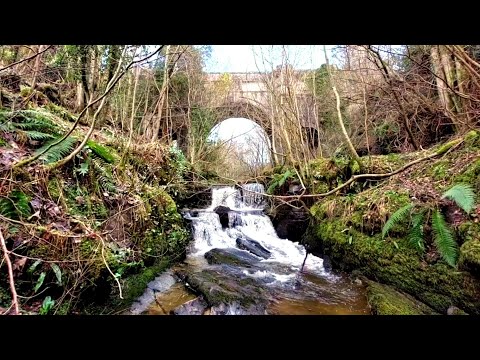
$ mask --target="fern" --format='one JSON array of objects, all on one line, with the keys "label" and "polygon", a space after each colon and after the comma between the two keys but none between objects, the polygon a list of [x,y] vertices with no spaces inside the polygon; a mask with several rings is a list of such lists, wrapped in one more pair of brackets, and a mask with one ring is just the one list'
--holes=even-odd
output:
[{"label": "fern", "polygon": [[469,214],[474,207],[475,201],[475,194],[472,187],[466,184],[457,184],[451,188],[443,194],[442,198],[447,198],[452,200],[462,209]]},{"label": "fern", "polygon": [[18,138],[23,139],[41,140],[42,141],[54,138],[57,133],[58,128],[45,114],[40,111],[34,110],[4,111],[0,111],[0,131],[7,133],[14,133]]},{"label": "fern", "polygon": [[30,130],[26,131],[22,131],[21,133],[26,135],[29,139],[36,140],[44,140],[53,139],[54,137],[53,135],[37,131],[33,130]]},{"label": "fern", "polygon": [[425,249],[423,231],[423,226],[425,215],[425,211],[421,211],[423,212],[413,215],[412,220],[412,227],[409,233],[408,237],[409,243],[412,247],[417,249],[423,253]]},{"label": "fern", "polygon": [[283,186],[287,179],[292,177],[295,173],[289,170],[288,169],[285,173],[281,174],[275,174],[272,182],[268,188],[267,191],[268,194],[272,194],[275,189],[275,188]]},{"label": "fern", "polygon": [[106,167],[100,160],[96,159],[92,159],[92,162],[91,162],[96,173],[96,176],[101,188],[105,191],[112,192],[116,192],[117,189],[113,183],[113,179],[112,176]]},{"label": "fern", "polygon": [[[78,140],[73,137],[68,137],[59,144],[54,146],[39,158],[46,163],[52,163],[60,160],[69,154],[70,154]],[[55,139],[50,141],[36,151],[37,154],[41,152],[46,148],[52,143],[59,139]]]},{"label": "fern", "polygon": [[389,219],[385,224],[382,230],[382,238],[384,238],[387,233],[397,224],[406,218],[410,211],[414,206],[415,205],[411,203],[402,207],[392,214]]},{"label": "fern", "polygon": [[26,194],[19,190],[14,190],[6,197],[0,198],[0,214],[6,217],[13,219],[17,219],[21,217],[26,217],[30,215],[31,211],[29,203],[29,199]]},{"label": "fern", "polygon": [[437,248],[439,252],[442,257],[450,266],[454,267],[457,261],[458,257],[458,245],[454,239],[452,234],[446,223],[444,217],[438,209],[433,213],[432,220],[432,228],[434,236],[434,241]]}]

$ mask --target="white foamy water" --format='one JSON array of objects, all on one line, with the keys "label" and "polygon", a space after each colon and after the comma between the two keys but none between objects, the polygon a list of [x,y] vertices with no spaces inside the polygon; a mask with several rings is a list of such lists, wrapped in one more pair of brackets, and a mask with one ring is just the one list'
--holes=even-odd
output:
[{"label": "white foamy water", "polygon": [[[258,211],[263,209],[265,202],[264,197],[258,194],[264,192],[263,185],[256,183],[243,186],[247,190],[251,190],[255,192],[242,191],[231,186],[217,187],[212,189],[212,205],[204,211],[198,211],[198,217],[193,218],[194,242],[188,257],[203,257],[205,253],[214,248],[236,248],[236,239],[240,237],[248,237],[257,241],[265,248],[271,252],[271,258],[260,260],[265,263],[277,263],[288,265],[291,270],[291,274],[277,274],[273,272],[253,274],[248,276],[273,276],[277,281],[284,282],[291,280],[300,269],[305,258],[306,250],[302,245],[292,242],[287,239],[280,239],[277,235],[269,217]],[[334,280],[336,276],[332,274],[325,272],[322,259],[309,253],[303,270]],[[229,228],[223,229],[220,223],[219,216],[212,211],[220,205],[229,207],[232,211],[229,215]],[[258,213],[251,213],[254,209]]]}]

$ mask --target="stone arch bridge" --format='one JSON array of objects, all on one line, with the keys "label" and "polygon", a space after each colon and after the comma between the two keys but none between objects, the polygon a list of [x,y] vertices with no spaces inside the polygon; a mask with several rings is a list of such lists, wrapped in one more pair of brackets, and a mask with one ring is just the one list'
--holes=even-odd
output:
[{"label": "stone arch bridge", "polygon": [[[281,129],[277,118],[281,112],[282,108],[286,115],[295,121],[295,127],[299,123],[311,151],[315,152],[318,146],[318,138],[319,124],[314,112],[314,98],[305,83],[306,71],[282,71],[276,70],[270,73],[206,73],[205,91],[216,95],[211,98],[209,107],[215,110],[216,118],[214,122],[215,125],[229,118],[247,118],[259,124],[265,131],[272,145],[274,139],[276,149],[282,151],[281,141],[279,133]],[[178,141],[181,148],[186,149],[185,139],[189,130],[185,127],[184,122],[180,122],[178,127],[171,128],[173,139]],[[295,106],[292,106],[293,92],[295,93]],[[288,81],[284,80],[285,73],[288,73]],[[272,129],[272,121],[275,128],[275,133]],[[185,114],[185,108],[179,115]]]},{"label": "stone arch bridge", "polygon": [[[297,104],[298,120],[304,129],[311,144],[315,149],[318,145],[316,132],[318,128],[318,123],[313,110],[313,96],[306,86],[305,77],[308,74],[304,71],[291,71],[288,81],[289,87],[285,86],[286,82],[280,72],[275,71],[271,73],[212,73],[206,74],[207,80],[207,85],[221,95],[213,100],[212,107],[216,109],[218,114],[217,123],[232,117],[243,117],[255,121],[265,130],[271,141],[272,133],[272,109],[282,101],[287,101],[287,97],[292,100],[291,92],[294,88]],[[272,92],[277,95],[274,99]]]}]

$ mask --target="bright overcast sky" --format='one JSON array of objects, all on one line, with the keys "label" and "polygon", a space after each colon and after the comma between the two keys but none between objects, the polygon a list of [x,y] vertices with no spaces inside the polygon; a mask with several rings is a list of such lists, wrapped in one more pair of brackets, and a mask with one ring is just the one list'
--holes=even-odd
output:
[{"label": "bright overcast sky", "polygon": [[[267,63],[263,67],[262,62],[262,52],[265,59],[273,62],[273,68],[281,63],[281,59],[282,47],[278,45],[273,46],[269,45],[212,45],[212,51],[210,59],[206,61],[205,71],[210,72],[253,72],[258,71],[257,64],[260,68],[260,70],[271,69],[272,65]],[[285,48],[290,63],[297,69],[311,69],[320,67],[325,61],[322,45],[287,45]],[[327,45],[327,52],[331,62],[332,62],[331,54],[329,50],[332,46]]]}]

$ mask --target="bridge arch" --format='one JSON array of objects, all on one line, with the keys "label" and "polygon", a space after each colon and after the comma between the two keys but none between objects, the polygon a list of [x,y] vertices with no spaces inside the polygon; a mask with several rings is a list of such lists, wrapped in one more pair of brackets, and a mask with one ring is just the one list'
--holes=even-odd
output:
[{"label": "bridge arch", "polygon": [[272,140],[272,132],[270,118],[265,108],[261,104],[257,104],[253,101],[248,99],[243,99],[239,101],[228,101],[217,107],[216,118],[214,125],[215,126],[227,119],[234,118],[243,118],[251,120],[260,126],[268,136],[270,143]]}]

